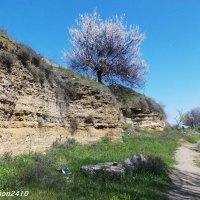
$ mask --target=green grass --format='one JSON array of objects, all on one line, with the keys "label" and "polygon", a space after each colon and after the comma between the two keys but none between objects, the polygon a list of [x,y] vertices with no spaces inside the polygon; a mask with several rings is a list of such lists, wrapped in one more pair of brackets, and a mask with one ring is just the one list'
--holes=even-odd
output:
[{"label": "green grass", "polygon": [[[122,142],[114,143],[106,138],[99,142],[91,145],[81,145],[71,141],[65,144],[52,147],[45,155],[39,154],[22,155],[10,160],[8,156],[1,160],[0,167],[0,191],[15,190],[30,190],[30,195],[27,199],[59,199],[90,200],[99,200],[103,199],[108,200],[116,200],[120,199],[127,200],[131,199],[154,200],[164,199],[166,190],[169,184],[169,180],[166,170],[164,173],[158,174],[151,173],[147,171],[143,171],[132,173],[128,173],[124,179],[120,180],[113,180],[109,178],[99,177],[92,179],[85,177],[80,171],[80,167],[83,165],[94,164],[99,162],[116,161],[121,161],[137,153],[142,153],[146,155],[150,155],[157,156],[163,160],[169,169],[175,162],[173,155],[178,145],[177,141],[179,136],[173,134],[159,133],[144,133],[140,135],[132,137],[125,135]],[[67,180],[66,176],[55,171],[56,167],[68,167],[74,172]]]},{"label": "green grass", "polygon": [[190,142],[191,143],[195,143],[199,141],[200,139],[200,134],[197,134],[193,135],[185,136],[186,141]]},{"label": "green grass", "polygon": [[107,86],[98,82],[94,80],[89,77],[86,77],[68,68],[60,67],[54,67],[53,69],[56,71],[62,72],[64,74],[69,78],[70,78],[70,82],[71,81],[74,83],[83,83],[81,84],[90,86],[95,89],[100,89],[98,90],[103,91],[109,93],[110,93],[110,91]]},{"label": "green grass", "polygon": [[200,169],[200,161],[196,161],[196,163],[195,163],[197,167],[199,167]]}]

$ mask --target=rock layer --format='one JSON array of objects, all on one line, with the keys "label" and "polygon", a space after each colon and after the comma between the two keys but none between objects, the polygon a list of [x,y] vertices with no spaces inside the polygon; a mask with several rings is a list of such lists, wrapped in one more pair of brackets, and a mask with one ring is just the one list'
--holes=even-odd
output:
[{"label": "rock layer", "polygon": [[[75,137],[78,141],[83,142],[84,138],[87,141],[97,140],[101,136],[107,136],[120,137],[120,130],[121,120],[119,107],[113,99],[103,97],[101,94],[88,86],[80,85],[76,87],[76,97],[67,101],[61,98],[56,97],[56,86],[51,87],[47,81],[42,84],[39,82],[34,80],[34,78],[24,66],[15,64],[12,68],[12,72],[8,74],[3,65],[0,65],[0,118],[1,122],[0,135],[0,154],[6,151],[10,151],[15,154],[32,151],[42,151],[51,145],[53,141],[61,137],[63,141],[70,137]],[[92,119],[91,123],[87,123],[86,120],[89,115]],[[29,139],[33,145],[29,145]]]},{"label": "rock layer", "polygon": [[[58,71],[53,74],[45,68],[41,68],[41,65],[37,65],[30,60],[25,62],[19,59],[19,49],[23,47],[22,45],[9,39],[8,37],[0,35],[0,55],[8,54],[5,60],[0,60],[0,154],[10,152],[15,155],[30,152],[43,151],[48,148],[56,141],[63,142],[70,138],[74,138],[78,141],[84,143],[95,141],[104,136],[108,136],[114,139],[121,139],[122,125],[128,116],[123,115],[123,108],[122,103],[118,102],[114,94],[107,88],[107,92],[92,86],[94,80],[91,85],[78,81],[74,81],[75,78],[71,77],[66,73],[58,73]],[[151,113],[145,116],[141,113],[137,115],[132,113],[131,118],[132,123],[141,127],[157,129],[161,130],[164,126],[164,124],[156,126],[157,120],[159,123],[163,120],[158,120],[159,115],[154,115]],[[31,51],[27,47],[24,49]],[[33,49],[30,53],[34,54]]]}]

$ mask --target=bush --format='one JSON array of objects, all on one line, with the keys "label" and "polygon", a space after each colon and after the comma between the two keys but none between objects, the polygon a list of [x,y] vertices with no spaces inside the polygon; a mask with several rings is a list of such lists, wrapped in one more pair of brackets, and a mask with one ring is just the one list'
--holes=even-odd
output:
[{"label": "bush", "polygon": [[27,65],[29,66],[26,66],[29,71],[33,76],[35,80],[36,81],[40,81],[42,85],[42,83],[43,83],[45,79],[45,75],[43,71],[36,67],[32,65]]},{"label": "bush", "polygon": [[32,58],[31,60],[32,64],[34,64],[35,66],[39,66],[40,65],[41,57],[41,56],[36,53],[36,52],[32,50],[32,56],[31,54]]},{"label": "bush", "polygon": [[90,115],[86,117],[85,116],[84,123],[89,124],[93,124],[93,117]]},{"label": "bush", "polygon": [[75,133],[78,128],[78,123],[76,119],[72,118],[70,121],[70,126],[72,134],[73,133]]},{"label": "bush", "polygon": [[63,94],[66,94],[64,95],[65,99],[66,97],[70,97],[71,99],[75,99],[76,97],[76,91],[73,84],[69,81],[64,81],[61,76],[61,74],[55,71],[53,71],[54,75],[54,78],[53,78],[56,83],[58,86],[59,87],[63,90]]},{"label": "bush", "polygon": [[2,161],[5,162],[10,162],[12,159],[11,154],[12,156],[12,152],[5,152],[1,158]]},{"label": "bush", "polygon": [[1,51],[0,54],[0,62],[4,65],[6,66],[8,72],[11,73],[11,70],[13,63],[14,65],[15,59],[14,55],[8,52]]},{"label": "bush", "polygon": [[162,106],[157,103],[153,100],[149,98],[146,98],[146,102],[148,103],[149,107],[150,110],[158,113],[162,118],[162,119],[166,119],[166,115],[164,110]]},{"label": "bush", "polygon": [[44,156],[40,154],[35,154],[31,159],[30,163],[25,162],[22,160],[16,161],[18,165],[19,169],[19,173],[17,178],[17,182],[19,187],[29,186],[34,187],[38,187],[38,185],[43,188],[53,189],[53,190],[57,189],[63,184],[65,184],[65,181],[62,176],[60,176],[55,172],[56,166],[55,157],[50,157]]},{"label": "bush", "polygon": [[38,128],[42,128],[44,123],[43,118],[42,117],[38,117],[37,121],[38,123]]},{"label": "bush", "polygon": [[37,66],[39,66],[41,58],[41,56],[37,54],[34,50],[29,47],[22,44],[19,44],[18,47],[17,55],[18,57],[24,65],[26,65],[28,61]]},{"label": "bush", "polygon": [[133,128],[133,125],[129,123],[124,123],[123,126],[123,130],[126,131],[127,131]]},{"label": "bush", "polygon": [[139,105],[138,106],[144,111],[145,111],[149,110],[149,106],[146,100],[144,99],[140,100],[138,103]]},{"label": "bush", "polygon": [[147,157],[147,161],[144,165],[142,169],[143,170],[146,172],[152,173],[152,174],[156,175],[165,174],[167,170],[167,166],[164,161],[160,158],[155,156],[149,156]]},{"label": "bush", "polygon": [[105,144],[107,144],[111,142],[111,138],[107,136],[105,136],[101,138],[101,142]]},{"label": "bush", "polygon": [[200,139],[200,135],[199,134],[197,135],[189,135],[185,137],[186,140],[191,143],[197,143]]},{"label": "bush", "polygon": [[31,60],[30,48],[26,47],[22,45],[20,45],[20,47],[17,52],[17,55],[19,59],[20,59],[23,64],[26,64],[26,62]]},{"label": "bush", "polygon": [[58,98],[62,96],[63,98],[65,96],[65,92],[64,89],[59,86],[57,86],[55,90],[56,98]]},{"label": "bush", "polygon": [[8,35],[7,31],[2,28],[0,28],[0,36],[2,36],[7,37]]},{"label": "bush", "polygon": [[76,144],[76,140],[73,138],[69,138],[67,141],[67,145],[72,146],[74,146]]}]

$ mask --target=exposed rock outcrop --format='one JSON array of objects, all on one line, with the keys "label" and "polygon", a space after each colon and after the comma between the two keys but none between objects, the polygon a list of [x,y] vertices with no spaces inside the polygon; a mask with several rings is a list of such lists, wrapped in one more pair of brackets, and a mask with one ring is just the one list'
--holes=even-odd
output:
[{"label": "exposed rock outcrop", "polygon": [[[51,66],[30,48],[11,40],[5,35],[0,35],[0,154],[10,151],[14,154],[18,154],[35,151],[42,151],[51,146],[54,141],[63,142],[72,137],[82,143],[93,142],[104,136],[109,136],[113,139],[120,139],[122,130],[121,127],[127,117],[124,113],[124,108],[121,103],[117,101],[116,96],[106,87],[91,80],[82,77],[69,70],[63,68]],[[142,113],[131,115],[131,122],[145,128],[155,127],[156,120],[159,121],[159,114],[155,115],[151,114],[145,118]],[[164,125],[161,128],[161,124],[158,129],[162,129]]]},{"label": "exposed rock outcrop", "polygon": [[153,100],[149,98],[130,89],[122,87],[123,86],[113,86],[115,87],[111,87],[112,92],[114,93],[117,99],[120,104],[120,107],[125,118],[125,122],[144,129],[151,130],[162,131],[166,125],[165,124],[165,113],[162,107]]},{"label": "exposed rock outcrop", "polygon": [[131,113],[127,115],[125,111],[127,110],[125,109],[123,109],[124,116],[126,117],[125,119],[126,123],[131,124],[135,126],[137,126],[144,129],[151,130],[161,131],[163,130],[165,126],[165,122],[160,114],[150,111],[146,112],[148,111],[145,112],[140,109],[131,108],[133,109],[128,108],[128,110],[132,110],[132,112],[129,112]]},{"label": "exposed rock outcrop", "polygon": [[[119,106],[117,106],[116,102],[108,97],[107,99],[89,86],[79,85],[74,88],[76,96],[67,100],[61,98],[56,96],[56,86],[51,87],[47,81],[42,84],[34,80],[34,78],[26,68],[19,64],[12,67],[12,73],[7,73],[3,65],[0,65],[0,121],[1,119],[0,140],[1,144],[0,153],[4,152],[6,149],[16,154],[28,151],[44,150],[44,147],[48,147],[57,139],[64,141],[68,138],[74,136],[79,142],[88,141],[92,141],[106,135],[116,137],[120,137],[120,117]],[[92,119],[92,123],[89,124],[84,121],[90,115]],[[30,147],[29,143],[33,143]]]}]

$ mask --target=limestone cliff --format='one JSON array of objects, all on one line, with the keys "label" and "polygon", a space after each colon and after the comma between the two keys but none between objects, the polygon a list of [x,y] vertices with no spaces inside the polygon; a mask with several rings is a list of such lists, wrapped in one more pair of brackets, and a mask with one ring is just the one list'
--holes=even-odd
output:
[{"label": "limestone cliff", "polygon": [[125,122],[144,129],[151,130],[156,130],[161,131],[164,129],[165,125],[165,117],[166,119],[165,113],[162,107],[153,100],[149,98],[130,89],[122,87],[123,86],[117,86],[113,87],[110,87],[111,90],[117,99],[117,100],[120,104],[120,108],[125,118]]},{"label": "limestone cliff", "polygon": [[137,113],[133,112],[130,116],[123,110],[127,110],[109,88],[89,79],[83,77],[67,69],[52,66],[30,48],[14,41],[10,39],[4,34],[0,34],[0,145],[0,154],[11,151],[13,155],[35,151],[42,151],[49,147],[54,141],[63,142],[70,138],[74,138],[80,142],[86,143],[95,141],[103,136],[110,136],[114,139],[119,139],[122,131],[121,126],[129,117],[133,123],[142,127],[160,129],[164,128],[164,124],[157,126],[155,121],[164,122],[158,113]]}]

